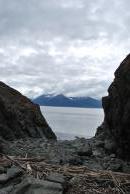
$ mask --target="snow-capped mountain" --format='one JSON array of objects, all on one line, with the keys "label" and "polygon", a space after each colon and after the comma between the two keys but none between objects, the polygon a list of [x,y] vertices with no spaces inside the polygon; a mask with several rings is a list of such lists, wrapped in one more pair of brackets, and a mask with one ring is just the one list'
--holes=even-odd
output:
[{"label": "snow-capped mountain", "polygon": [[33,98],[33,102],[39,104],[41,106],[48,106],[65,107],[73,107],[90,108],[100,108],[102,107],[101,102],[101,100],[99,100],[89,97],[68,97],[62,94],[56,95],[46,94],[48,95],[42,95],[34,99]]}]

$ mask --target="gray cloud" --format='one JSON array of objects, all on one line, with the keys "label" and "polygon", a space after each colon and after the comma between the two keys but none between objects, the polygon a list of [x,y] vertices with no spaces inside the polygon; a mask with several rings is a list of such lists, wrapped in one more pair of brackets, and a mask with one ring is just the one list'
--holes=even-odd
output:
[{"label": "gray cloud", "polygon": [[43,93],[62,93],[73,96],[74,95],[87,95],[99,98],[106,94],[107,88],[112,80],[113,78],[113,74],[119,63],[129,52],[130,42],[129,31],[130,25],[130,15],[129,10],[130,2],[121,0],[116,1],[112,0],[69,0],[68,2],[64,0],[29,0],[27,1],[23,0],[19,1],[15,0],[0,0],[0,19],[1,23],[0,28],[0,72],[1,80],[14,87],[30,97],[34,97]]}]

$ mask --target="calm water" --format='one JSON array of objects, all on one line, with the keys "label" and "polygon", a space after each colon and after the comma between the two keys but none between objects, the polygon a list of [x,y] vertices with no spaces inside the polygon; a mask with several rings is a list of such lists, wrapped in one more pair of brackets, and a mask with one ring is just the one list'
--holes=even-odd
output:
[{"label": "calm water", "polygon": [[42,105],[41,110],[42,112],[47,121],[51,127],[58,137],[60,139],[72,139],[76,136],[83,137],[90,137],[94,136],[97,127],[102,123],[104,115],[102,109],[81,108],[55,107],[43,107]]}]

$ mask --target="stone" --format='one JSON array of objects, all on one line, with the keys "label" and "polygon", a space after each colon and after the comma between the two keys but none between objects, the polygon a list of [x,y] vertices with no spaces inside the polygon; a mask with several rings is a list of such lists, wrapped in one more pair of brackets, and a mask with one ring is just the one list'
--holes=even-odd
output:
[{"label": "stone", "polygon": [[94,144],[94,146],[99,147],[104,147],[104,141],[98,140],[96,140]]},{"label": "stone", "polygon": [[109,139],[108,140],[106,139],[104,143],[104,148],[110,153],[112,153],[116,151],[116,143],[113,141]]},{"label": "stone", "polygon": [[95,149],[92,151],[92,155],[96,157],[101,157],[101,158],[105,155],[104,150],[105,149],[100,149],[102,148],[98,149]]},{"label": "stone", "polygon": [[114,171],[118,172],[119,170],[119,172],[122,171],[122,164],[120,163],[112,163],[112,165],[111,163],[107,169],[108,170]]},{"label": "stone", "polygon": [[74,177],[70,179],[69,184],[72,185],[79,182],[80,181],[80,177],[78,176],[74,176]]},{"label": "stone", "polygon": [[[35,104],[30,100],[19,92],[3,83],[4,82],[0,82],[0,108],[1,106],[0,113],[0,137],[7,140],[11,140],[29,137],[39,138],[40,137],[48,139],[52,139],[56,140],[56,136],[53,132],[52,130],[47,123],[40,110],[40,109],[39,105]],[[0,146],[0,152],[2,148],[0,144]]]},{"label": "stone", "polygon": [[72,165],[82,165],[83,163],[82,159],[77,156],[70,158],[68,161],[69,164]]},{"label": "stone", "polygon": [[113,148],[112,148],[114,144],[114,150],[113,150],[117,155],[117,156],[125,159],[130,160],[130,53],[123,61],[118,68],[115,73],[115,78],[108,90],[108,96],[104,97],[103,96],[102,103],[105,115],[104,121],[102,125],[97,129],[96,138],[99,137],[105,140],[110,141],[111,141],[111,145],[105,144],[106,148],[111,152]]},{"label": "stone", "polygon": [[8,177],[7,174],[3,173],[5,174],[0,174],[0,184],[4,184],[8,181]]},{"label": "stone", "polygon": [[115,154],[111,154],[110,157],[112,158],[116,158],[116,155]]},{"label": "stone", "polygon": [[0,189],[0,194],[10,194],[13,190],[13,186],[11,185],[9,186],[8,186],[2,189]]},{"label": "stone", "polygon": [[23,173],[23,171],[17,167],[13,166],[11,168],[7,169],[7,173],[0,174],[0,184],[5,184],[6,183],[11,179],[13,179],[17,177],[22,175]]},{"label": "stone", "polygon": [[99,161],[103,159],[101,158],[96,159],[98,158],[96,157],[92,158],[94,159],[84,161],[84,166],[85,166],[90,169],[92,170],[96,170],[94,169],[98,170],[102,170],[102,161]]},{"label": "stone", "polygon": [[15,177],[19,176],[23,174],[23,171],[19,168],[15,166],[13,166],[7,170],[7,173],[8,179],[11,179]]},{"label": "stone", "polygon": [[36,179],[29,177],[27,178],[26,178],[18,185],[16,187],[11,194],[62,194],[63,192],[63,188],[61,184],[57,183],[55,183],[43,180]]},{"label": "stone", "polygon": [[129,173],[130,175],[130,163],[125,162],[127,163],[124,162],[122,167],[122,171],[126,173]]},{"label": "stone", "polygon": [[5,168],[2,166],[0,166],[0,174],[6,173],[5,172]]},{"label": "stone", "polygon": [[65,182],[65,176],[64,178],[63,174],[57,173],[52,173],[46,177],[46,180],[52,182],[59,183],[63,185]]},{"label": "stone", "polygon": [[85,146],[80,148],[77,153],[79,156],[91,156],[92,154],[92,149],[90,145],[86,144]]}]

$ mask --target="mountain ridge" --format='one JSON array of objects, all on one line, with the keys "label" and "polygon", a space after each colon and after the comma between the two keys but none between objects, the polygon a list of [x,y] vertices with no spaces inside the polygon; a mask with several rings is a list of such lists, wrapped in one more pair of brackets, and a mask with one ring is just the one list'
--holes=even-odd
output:
[{"label": "mountain ridge", "polygon": [[84,97],[86,96],[82,97],[68,97],[62,94],[52,95],[54,94],[47,94],[39,96],[37,98],[33,99],[33,102],[40,105],[41,106],[49,106],[66,107],[89,108],[100,108],[102,107],[101,102],[100,100],[95,99],[91,97]]}]

